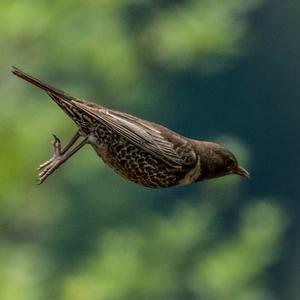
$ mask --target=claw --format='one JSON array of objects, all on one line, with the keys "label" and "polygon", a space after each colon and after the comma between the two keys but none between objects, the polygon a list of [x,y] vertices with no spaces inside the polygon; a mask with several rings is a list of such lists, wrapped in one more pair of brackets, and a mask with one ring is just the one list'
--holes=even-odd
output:
[{"label": "claw", "polygon": [[54,154],[55,156],[59,156],[61,153],[61,143],[59,139],[55,134],[53,134],[54,140],[53,139],[52,143],[54,150]]},{"label": "claw", "polygon": [[41,170],[48,165],[54,160],[54,157],[52,157],[52,158],[45,162],[40,165],[39,166],[37,169],[37,170]]},{"label": "claw", "polygon": [[43,163],[37,168],[40,172],[38,175],[39,184],[43,183],[44,180],[59,166],[62,156],[61,146],[61,142],[59,138],[54,134],[53,133],[54,140],[52,141],[53,151],[54,153],[52,158]]},{"label": "claw", "polygon": [[54,140],[52,141],[53,151],[53,157],[48,160],[40,165],[37,169],[40,171],[38,175],[38,180],[39,180],[38,184],[42,184],[46,179],[46,178],[54,172],[61,165],[72,156],[79,150],[88,142],[88,138],[86,137],[76,146],[72,148],[71,148],[76,142],[80,136],[80,133],[81,132],[77,131],[68,144],[62,149],[61,146],[61,142],[58,137],[54,134],[53,133]]},{"label": "claw", "polygon": [[60,164],[62,156],[56,156],[54,153],[54,157],[40,166],[38,169],[41,171],[38,175],[39,179],[39,184],[40,184],[56,169]]}]

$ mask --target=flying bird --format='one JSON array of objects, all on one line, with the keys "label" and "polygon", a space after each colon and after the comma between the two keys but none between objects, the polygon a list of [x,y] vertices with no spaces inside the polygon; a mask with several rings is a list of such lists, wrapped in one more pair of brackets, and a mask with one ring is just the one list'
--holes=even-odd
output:
[{"label": "flying bird", "polygon": [[129,180],[146,187],[155,188],[161,188],[187,184],[232,174],[249,177],[248,171],[239,166],[234,154],[220,144],[206,141],[200,141],[185,137],[161,125],[138,118],[129,114],[109,109],[100,105],[72,96],[67,93],[27,74],[14,66],[11,73],[44,90],[56,103],[77,125],[78,130],[66,146],[62,147],[59,138],[55,135],[52,143],[54,152],[53,157],[39,166],[39,184],[43,183],[52,173],[84,146],[88,144],[92,146],[99,157],[120,175]]}]

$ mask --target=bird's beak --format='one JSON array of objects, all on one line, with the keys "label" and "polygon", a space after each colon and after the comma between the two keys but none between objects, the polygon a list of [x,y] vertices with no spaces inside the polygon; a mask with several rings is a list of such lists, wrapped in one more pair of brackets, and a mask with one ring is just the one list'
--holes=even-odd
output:
[{"label": "bird's beak", "polygon": [[250,177],[250,173],[245,169],[241,167],[238,167],[234,172],[234,173],[244,177],[248,177],[248,178]]}]

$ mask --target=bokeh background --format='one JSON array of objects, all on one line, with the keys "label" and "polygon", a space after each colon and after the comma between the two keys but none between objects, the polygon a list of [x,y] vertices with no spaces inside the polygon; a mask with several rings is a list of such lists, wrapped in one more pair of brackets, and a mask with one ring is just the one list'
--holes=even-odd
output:
[{"label": "bokeh background", "polygon": [[[300,299],[299,153],[300,107],[300,2],[291,0],[282,1],[238,0],[215,1],[211,0],[104,0],[94,1],[64,0],[2,0],[0,4],[0,99],[0,299],[5,300],[33,300],[40,299],[79,300],[86,299],[97,300],[156,299],[247,300]],[[147,189],[125,181],[100,161],[90,147],[86,147],[70,160],[41,186],[36,185],[36,167],[51,156],[51,134],[55,133],[66,143],[75,131],[75,125],[43,92],[14,77],[10,72],[12,64],[77,96],[160,123],[193,138],[220,141],[236,153],[239,160],[253,174],[250,180],[231,176],[188,186],[159,190]]]}]

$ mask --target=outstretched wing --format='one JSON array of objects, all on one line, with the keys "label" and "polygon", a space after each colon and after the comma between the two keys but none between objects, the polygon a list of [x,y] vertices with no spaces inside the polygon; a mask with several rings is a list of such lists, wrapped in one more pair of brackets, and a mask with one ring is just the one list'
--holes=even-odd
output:
[{"label": "outstretched wing", "polygon": [[128,141],[154,156],[162,160],[172,167],[180,169],[184,167],[196,163],[196,156],[194,150],[188,144],[186,140],[175,133],[162,126],[154,124],[150,122],[142,120],[128,114],[106,109],[97,109],[89,107],[82,103],[74,101],[74,105],[80,108],[98,120],[99,122],[108,127]]}]

